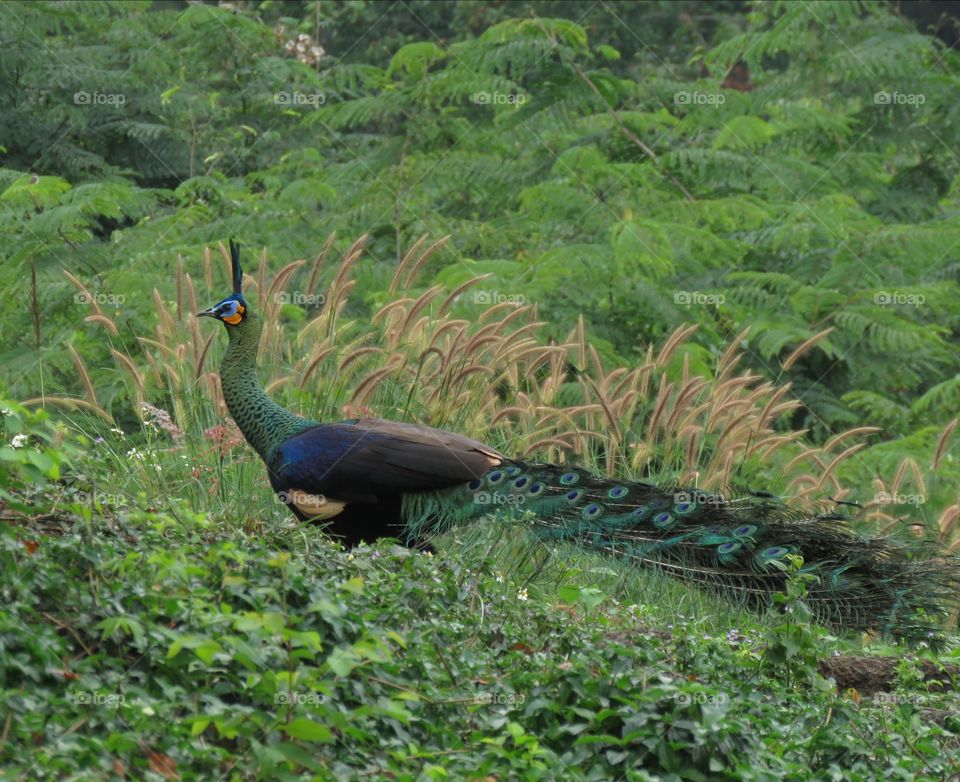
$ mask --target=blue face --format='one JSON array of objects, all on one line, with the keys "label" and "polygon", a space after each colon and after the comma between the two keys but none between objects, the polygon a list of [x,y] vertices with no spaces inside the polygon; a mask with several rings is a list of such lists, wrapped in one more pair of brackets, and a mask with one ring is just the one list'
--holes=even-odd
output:
[{"label": "blue face", "polygon": [[223,300],[212,307],[199,313],[197,317],[204,316],[216,318],[229,325],[234,326],[242,322],[246,309],[246,303],[240,295],[235,294]]}]

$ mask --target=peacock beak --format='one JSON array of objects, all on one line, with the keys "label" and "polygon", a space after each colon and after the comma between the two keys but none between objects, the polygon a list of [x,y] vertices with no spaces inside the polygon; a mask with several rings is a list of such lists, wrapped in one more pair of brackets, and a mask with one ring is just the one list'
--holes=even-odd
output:
[{"label": "peacock beak", "polygon": [[196,313],[196,317],[204,317],[204,316],[217,318],[218,317],[215,306]]}]

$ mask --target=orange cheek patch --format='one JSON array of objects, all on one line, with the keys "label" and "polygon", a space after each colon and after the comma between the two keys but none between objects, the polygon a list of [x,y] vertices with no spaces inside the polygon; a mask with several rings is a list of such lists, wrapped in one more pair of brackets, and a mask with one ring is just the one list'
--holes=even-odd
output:
[{"label": "orange cheek patch", "polygon": [[225,316],[221,319],[225,322],[231,325],[236,325],[240,323],[242,319],[242,317],[240,313],[227,316]]}]

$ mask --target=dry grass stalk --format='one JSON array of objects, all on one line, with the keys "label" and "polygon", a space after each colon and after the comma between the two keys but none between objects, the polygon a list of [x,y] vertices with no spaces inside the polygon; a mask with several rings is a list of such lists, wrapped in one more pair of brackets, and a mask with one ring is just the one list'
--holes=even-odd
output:
[{"label": "dry grass stalk", "polygon": [[177,319],[179,323],[183,318],[184,308],[184,264],[182,255],[178,254],[177,258],[176,275],[176,301]]},{"label": "dry grass stalk", "polygon": [[947,453],[947,444],[960,422],[960,418],[956,418],[949,422],[940,435],[938,439],[932,463],[932,470],[936,471],[939,467],[944,457]]},{"label": "dry grass stalk", "polygon": [[96,406],[99,405],[91,379],[85,364],[72,345],[67,347],[72,361],[84,386],[88,402]]},{"label": "dry grass stalk", "polygon": [[814,346],[825,338],[835,330],[835,327],[830,327],[814,335],[803,342],[795,349],[794,349],[781,365],[784,371],[788,371],[798,360]]},{"label": "dry grass stalk", "polygon": [[424,251],[412,265],[404,281],[404,287],[409,288],[415,280],[418,274],[433,255],[448,243],[450,236],[446,235],[435,242]]},{"label": "dry grass stalk", "polygon": [[313,268],[308,282],[307,293],[308,296],[313,296],[319,276],[320,270],[325,263],[331,247],[337,234],[333,231],[328,237],[314,262]]},{"label": "dry grass stalk", "polygon": [[71,410],[78,408],[90,411],[110,424],[114,424],[115,422],[111,415],[103,408],[86,400],[60,396],[45,396],[25,400],[20,403],[25,406],[37,405],[43,407],[47,405],[51,405]]},{"label": "dry grass stalk", "polygon": [[119,333],[114,321],[105,315],[95,314],[84,317],[85,322],[97,323],[104,326],[111,334],[116,335]]},{"label": "dry grass stalk", "polygon": [[416,240],[404,256],[394,273],[388,291],[390,295],[395,294],[402,278],[417,253],[427,239],[427,235],[425,234]]}]

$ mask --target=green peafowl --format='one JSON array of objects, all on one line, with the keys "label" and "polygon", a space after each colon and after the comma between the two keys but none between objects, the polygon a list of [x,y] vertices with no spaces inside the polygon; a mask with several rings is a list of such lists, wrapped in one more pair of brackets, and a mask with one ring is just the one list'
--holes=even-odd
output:
[{"label": "green peafowl", "polygon": [[447,529],[486,519],[496,524],[510,518],[528,524],[534,538],[577,545],[702,586],[718,594],[759,607],[784,586],[791,554],[801,557],[803,570],[817,577],[809,589],[809,601],[819,621],[841,628],[874,631],[913,641],[927,637],[937,618],[955,601],[960,580],[956,562],[928,551],[908,557],[891,540],[866,538],[854,533],[841,513],[805,514],[759,492],[732,499],[695,490],[670,490],[642,482],[601,478],[581,469],[515,460],[476,440],[431,427],[370,418],[323,423],[296,416],[267,397],[257,378],[256,359],[262,324],[243,297],[239,247],[231,241],[233,294],[198,315],[223,321],[230,341],[219,372],[224,399],[239,429],[266,464],[272,488],[300,520],[321,520],[347,545],[393,536],[413,545]]}]

